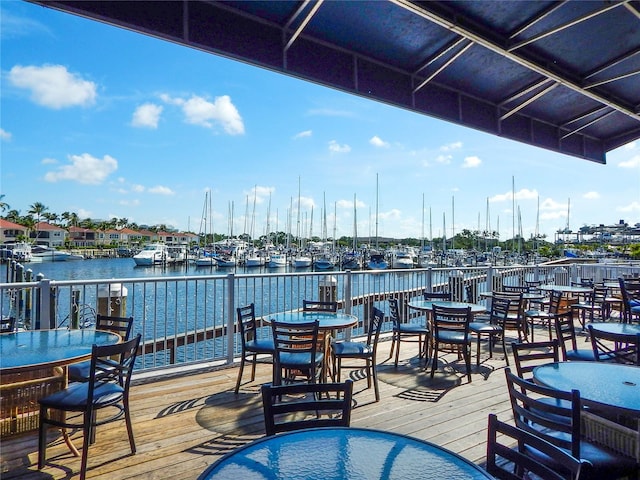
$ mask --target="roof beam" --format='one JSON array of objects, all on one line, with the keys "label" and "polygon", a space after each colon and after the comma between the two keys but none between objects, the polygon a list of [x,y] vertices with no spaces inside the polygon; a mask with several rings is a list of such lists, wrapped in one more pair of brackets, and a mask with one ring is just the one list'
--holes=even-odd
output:
[{"label": "roof beam", "polygon": [[457,52],[442,65],[424,79],[418,86],[413,89],[412,93],[415,93],[423,87],[444,70],[463,54],[473,45],[473,42],[467,40],[467,44]]},{"label": "roof beam", "polygon": [[489,39],[442,16],[426,8],[430,3],[417,5],[410,0],[389,0],[393,3],[421,17],[470,40],[518,64],[550,79],[585,96],[610,107],[636,120],[640,120],[640,114],[612,100],[593,91],[584,89],[581,85],[513,51],[509,50]]}]

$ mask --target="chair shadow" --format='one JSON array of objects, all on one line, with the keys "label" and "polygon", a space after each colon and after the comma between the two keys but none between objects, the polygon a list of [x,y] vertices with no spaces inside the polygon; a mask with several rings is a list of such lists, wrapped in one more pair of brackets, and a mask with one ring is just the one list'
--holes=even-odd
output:
[{"label": "chair shadow", "polygon": [[221,456],[245,445],[255,440],[264,436],[264,434],[256,435],[232,435],[224,434],[201,443],[185,450],[186,453],[191,453],[195,455],[206,455]]}]

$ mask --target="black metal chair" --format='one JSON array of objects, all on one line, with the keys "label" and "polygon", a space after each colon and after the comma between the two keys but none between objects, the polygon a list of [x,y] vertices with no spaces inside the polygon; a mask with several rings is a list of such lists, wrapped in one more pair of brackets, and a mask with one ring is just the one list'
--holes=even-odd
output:
[{"label": "black metal chair", "polygon": [[622,298],[622,320],[626,323],[630,323],[634,320],[640,319],[640,279],[626,279],[621,277],[618,279]]},{"label": "black metal chair", "polygon": [[[40,399],[38,469],[43,468],[46,460],[47,430],[50,426],[61,428],[81,428],[83,432],[83,442],[80,479],[85,480],[89,445],[95,440],[95,427],[124,418],[126,425],[131,451],[134,455],[136,451],[129,406],[129,386],[141,335],[139,334],[133,339],[119,344],[93,347],[88,381],[71,383],[67,388]],[[107,410],[109,415],[97,415],[97,411]]]},{"label": "black metal chair", "polygon": [[[637,475],[638,465],[635,458],[628,457],[583,438],[581,434],[581,399],[579,390],[563,391],[549,388],[524,379],[511,373],[508,366],[505,370],[506,379],[515,425],[520,428],[561,448],[575,458],[589,461],[593,467],[592,478],[603,480],[613,480],[621,477]],[[565,471],[565,465],[535,449],[527,448],[525,453],[554,470]]]},{"label": "black metal chair", "polygon": [[539,365],[546,363],[559,362],[559,343],[556,338],[550,341],[538,342],[525,342],[517,343],[515,342],[511,343],[517,375],[522,378],[530,379],[534,368]]},{"label": "black metal chair", "polygon": [[350,427],[350,420],[352,404],[352,381],[348,380],[343,383],[301,383],[277,386],[266,384],[261,387],[266,436],[271,436],[277,433],[317,427]]},{"label": "black metal chair", "polygon": [[[564,314],[558,315],[554,318],[556,335],[562,354],[563,361],[595,361],[595,357],[592,349],[579,349],[578,347],[572,312],[572,310]],[[570,348],[566,347],[568,341]]]},{"label": "black metal chair", "polygon": [[531,342],[534,342],[534,334],[536,323],[547,327],[549,339],[550,341],[553,337],[554,319],[557,314],[563,313],[561,309],[561,303],[563,295],[562,292],[555,290],[551,292],[548,308],[548,312],[540,309],[527,309],[524,313],[525,320],[529,325],[531,336]]},{"label": "black metal chair", "polygon": [[582,295],[578,302],[571,305],[570,309],[576,313],[583,330],[585,328],[587,321],[592,322],[597,320],[606,321],[609,317],[607,302],[609,289],[600,285],[594,285],[592,290]]},{"label": "black metal chair", "polygon": [[255,381],[255,376],[256,366],[258,362],[258,355],[268,355],[272,357],[274,353],[274,344],[272,338],[260,338],[258,335],[258,326],[255,315],[255,305],[252,303],[249,305],[236,308],[237,316],[237,330],[240,336],[241,344],[241,354],[239,370],[234,392],[237,394],[239,390],[243,374],[244,367],[247,360],[252,363],[251,381]]},{"label": "black metal chair", "polygon": [[[124,342],[129,341],[134,321],[133,317],[129,317],[109,316],[98,314],[96,318],[96,323],[95,328],[99,330],[106,330],[118,334]],[[90,372],[90,360],[69,365],[68,370],[68,377],[71,382],[84,382],[88,381]]]},{"label": "black metal chair", "polygon": [[[555,445],[527,431],[500,421],[495,414],[489,414],[488,421],[486,471],[499,480],[526,480],[533,478],[544,480],[567,480],[566,471],[570,474],[570,480],[576,480],[589,479],[592,466],[588,461],[578,459]],[[556,465],[563,465],[562,470],[557,470],[544,463],[540,462],[526,452],[536,451],[540,456],[544,455]]]},{"label": "black metal chair", "polygon": [[505,360],[508,366],[509,363],[505,340],[504,339],[504,331],[503,327],[509,313],[509,308],[511,300],[507,299],[498,298],[492,299],[490,315],[487,321],[478,321],[475,318],[469,325],[469,331],[476,336],[477,341],[476,348],[476,365],[479,366],[480,360],[481,339],[484,334],[488,337],[490,359],[493,355],[493,344],[496,336],[502,337],[502,344]]},{"label": "black metal chair", "polygon": [[334,367],[334,371],[337,375],[337,381],[340,382],[341,373],[341,369],[346,368],[362,368],[362,365],[343,364],[344,360],[350,361],[351,360],[364,361],[367,378],[368,388],[371,388],[373,382],[376,402],[380,400],[377,374],[376,358],[378,341],[382,324],[384,320],[384,313],[376,307],[371,309],[371,313],[367,328],[367,338],[365,342],[343,341],[333,343],[332,348]]},{"label": "black metal chair", "polygon": [[596,329],[591,324],[587,325],[594,356],[596,361],[634,365],[640,366],[640,334],[628,335],[613,334]]},{"label": "black metal chair", "polygon": [[394,364],[397,368],[398,363],[400,346],[401,342],[418,342],[419,358],[425,358],[425,362],[429,360],[430,334],[430,330],[426,322],[421,324],[406,322],[402,321],[398,300],[391,297],[388,301],[391,320],[393,324],[392,329],[392,342],[390,350],[389,358],[395,355]]},{"label": "black metal chair", "polygon": [[303,376],[310,384],[318,381],[323,373],[324,351],[318,349],[318,338],[319,324],[317,320],[312,322],[294,323],[272,321],[271,325],[274,344],[274,362],[273,385],[281,385],[283,380],[294,381],[296,377]]},{"label": "black metal chair", "polygon": [[492,293],[491,302],[495,299],[507,299],[511,301],[509,308],[509,312],[505,320],[502,325],[505,335],[507,331],[517,331],[518,341],[520,342],[528,340],[527,326],[524,315],[524,306],[525,304],[522,292],[514,292],[498,291]]},{"label": "black metal chair", "polygon": [[303,300],[303,312],[320,312],[337,313],[338,303],[334,301],[325,301],[307,300]]},{"label": "black metal chair", "polygon": [[466,373],[469,382],[471,382],[471,337],[469,331],[469,325],[472,319],[471,308],[453,308],[445,307],[434,304],[432,312],[433,338],[433,354],[431,372],[432,379],[437,367],[438,353],[444,345],[450,345],[458,348],[461,352],[465,361]]},{"label": "black metal chair", "polygon": [[451,292],[431,292],[424,290],[423,293],[423,297],[425,301],[434,301],[438,300],[447,301],[451,301],[452,297]]}]

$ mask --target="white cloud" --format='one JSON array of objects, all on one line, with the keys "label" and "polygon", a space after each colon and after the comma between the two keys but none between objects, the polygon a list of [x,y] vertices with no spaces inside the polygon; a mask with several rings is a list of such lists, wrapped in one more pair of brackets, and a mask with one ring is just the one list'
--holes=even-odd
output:
[{"label": "white cloud", "polygon": [[466,157],[463,162],[462,168],[475,168],[479,166],[483,162],[476,156],[469,156],[471,157]]},{"label": "white cloud", "polygon": [[387,148],[389,147],[389,143],[384,141],[379,137],[377,136],[373,136],[369,141],[370,144],[376,147],[381,148]]},{"label": "white cloud", "polygon": [[117,160],[107,154],[101,159],[94,157],[87,153],[80,155],[71,155],[68,157],[70,164],[61,166],[55,171],[45,173],[44,179],[48,182],[56,182],[64,180],[74,181],[83,184],[101,184],[109,175],[117,170],[118,164]]},{"label": "white cloud", "polygon": [[540,204],[540,211],[561,210],[564,212],[564,216],[566,216],[566,212],[568,207],[568,203],[561,203],[557,202],[550,198],[548,198],[543,200]]},{"label": "white cloud", "polygon": [[395,220],[401,218],[401,211],[398,209],[392,209],[388,211],[379,213],[379,216],[381,220]]},{"label": "white cloud", "polygon": [[450,164],[452,160],[452,156],[450,155],[438,155],[440,156],[436,157],[436,162],[443,164]]},{"label": "white cloud", "polygon": [[592,191],[585,193],[583,196],[583,198],[588,199],[598,199],[602,196],[597,192],[593,191]]},{"label": "white cloud", "polygon": [[635,201],[630,204],[625,206],[619,207],[615,210],[622,212],[633,212],[640,211],[640,202]]},{"label": "white cloud", "polygon": [[80,219],[91,218],[92,214],[92,212],[88,210],[80,208],[81,209],[77,209],[77,214]]},{"label": "white cloud", "polygon": [[0,129],[0,139],[6,141],[10,141],[12,138],[12,134],[8,132],[1,128]]},{"label": "white cloud", "polygon": [[261,204],[275,191],[275,187],[271,187],[259,186],[256,185],[251,189],[247,192],[246,190],[244,193],[249,198],[249,202],[253,202],[255,197],[256,204]]},{"label": "white cloud", "polygon": [[212,129],[219,125],[222,127],[227,134],[234,135],[244,134],[245,130],[242,118],[228,95],[216,97],[213,103],[202,97],[194,95],[187,100],[180,98],[172,98],[167,95],[161,95],[162,100],[170,104],[180,106],[185,116],[185,121],[188,123],[201,126]]},{"label": "white cloud", "polygon": [[[336,203],[337,208],[342,209],[347,209],[350,211],[352,211],[354,207],[354,201],[352,200],[346,200],[342,199],[344,200],[338,200]],[[359,200],[356,200],[356,208],[362,208],[367,207],[365,203]]]},{"label": "white cloud", "polygon": [[446,152],[459,149],[462,148],[463,143],[459,141],[457,142],[453,142],[449,144],[444,145],[440,147],[440,151]]},{"label": "white cloud", "polygon": [[637,144],[635,141],[633,141],[625,145],[624,146],[623,148],[627,150],[632,150],[636,148]]},{"label": "white cloud", "polygon": [[157,129],[161,114],[163,110],[162,106],[151,103],[145,103],[145,104],[138,106],[134,112],[131,124],[135,127],[143,127]]},{"label": "white cloud", "polygon": [[348,144],[340,145],[334,140],[329,141],[329,150],[333,153],[348,153],[351,151],[351,147]]},{"label": "white cloud", "polygon": [[126,206],[138,206],[140,205],[140,201],[137,199],[133,199],[135,200],[122,200],[118,203],[121,205]]},{"label": "white cloud", "polygon": [[311,137],[312,135],[312,130],[306,130],[300,132],[295,135],[294,135],[293,139],[298,139],[302,138]]},{"label": "white cloud", "polygon": [[14,86],[26,89],[31,91],[31,98],[36,104],[55,109],[59,109],[76,106],[89,106],[94,104],[96,99],[96,83],[85,80],[75,74],[69,73],[65,67],[60,65],[30,66],[25,67],[17,65],[13,67],[9,73],[9,80]]},{"label": "white cloud", "polygon": [[131,186],[132,190],[132,191],[140,193],[145,191],[145,187],[143,185],[137,184],[135,184]]},{"label": "white cloud", "polygon": [[168,187],[167,187],[159,185],[158,186],[152,187],[148,189],[148,192],[154,194],[165,195],[169,196],[170,195],[174,195],[175,193]]},{"label": "white cloud", "polygon": [[302,210],[309,211],[313,208],[315,208],[315,204],[314,200],[310,197],[301,196],[300,199],[299,204],[299,208]]},{"label": "white cloud", "polygon": [[59,162],[55,159],[51,158],[43,158],[41,162],[42,165],[47,165],[56,164]]},{"label": "white cloud", "polygon": [[618,167],[625,168],[636,168],[640,167],[640,155],[635,155],[635,156],[628,160],[622,161],[618,163]]}]

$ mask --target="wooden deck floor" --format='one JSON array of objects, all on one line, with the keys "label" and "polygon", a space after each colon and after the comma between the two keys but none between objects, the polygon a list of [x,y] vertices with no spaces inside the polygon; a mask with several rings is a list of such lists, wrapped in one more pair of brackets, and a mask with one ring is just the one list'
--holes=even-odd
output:
[{"label": "wooden deck floor", "polygon": [[[136,384],[132,387],[131,400],[137,454],[130,455],[124,422],[117,422],[98,428],[96,443],[89,450],[88,477],[94,479],[194,479],[210,464],[226,452],[263,435],[262,414],[259,385],[271,380],[271,366],[260,365],[255,383],[245,383],[237,397],[233,390],[238,368],[213,369],[209,371],[155,379]],[[416,361],[416,344],[402,343],[400,366],[396,369],[390,359],[379,365],[381,402],[374,402],[373,389],[366,389],[366,379],[361,379],[361,371],[344,371],[343,380],[349,373],[354,380],[355,406],[352,415],[352,426],[382,429],[409,435],[444,446],[479,464],[484,463],[487,415],[492,412],[504,420],[511,419],[511,414],[503,373],[505,362],[499,345],[491,360],[484,350],[480,369],[473,368],[472,383],[467,383],[463,363],[452,353],[444,357],[458,373],[448,367],[445,371],[441,369],[432,381]],[[37,471],[37,434],[27,434],[1,442],[2,479],[77,479],[81,460],[72,456],[62,441],[55,438],[55,431],[51,429],[52,441],[47,450],[47,464],[43,470]],[[382,363],[389,354],[390,341],[380,341],[378,360]],[[76,446],[81,444],[81,435],[74,432]]]}]

